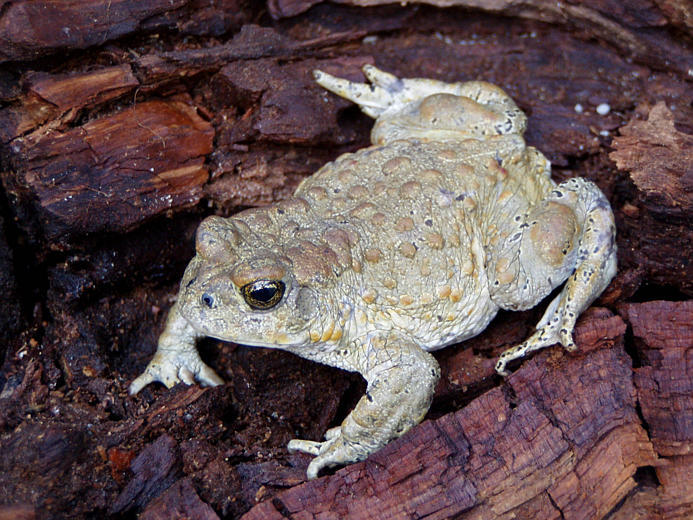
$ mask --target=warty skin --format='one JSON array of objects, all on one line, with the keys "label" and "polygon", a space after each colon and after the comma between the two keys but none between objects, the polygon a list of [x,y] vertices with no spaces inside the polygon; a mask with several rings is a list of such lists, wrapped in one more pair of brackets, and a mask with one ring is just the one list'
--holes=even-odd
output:
[{"label": "warty skin", "polygon": [[355,102],[376,121],[371,136],[373,145],[330,162],[300,185],[293,198],[273,206],[244,211],[229,218],[208,217],[197,231],[196,254],[185,272],[176,304],[172,307],[154,359],[129,388],[133,394],[151,382],[217,385],[223,380],[199,358],[194,342],[205,335],[242,344],[287,350],[305,358],[362,374],[368,384],[366,393],[341,425],[326,432],[325,441],[291,440],[288,448],[315,455],[307,470],[314,479],[322,468],[362,460],[424,419],[441,371],[430,352],[483,332],[499,309],[530,309],[567,280],[560,294],[552,301],[532,337],[502,354],[496,369],[505,376],[507,363],[532,351],[557,343],[574,350],[572,333],[577,317],[605,288],[616,272],[615,226],[609,204],[594,183],[576,177],[558,185],[550,179],[550,162],[522,139],[527,117],[501,89],[485,82],[446,83],[425,79],[401,79],[367,65],[363,71],[371,84],[352,83],[316,70],[316,81],[325,88]]}]

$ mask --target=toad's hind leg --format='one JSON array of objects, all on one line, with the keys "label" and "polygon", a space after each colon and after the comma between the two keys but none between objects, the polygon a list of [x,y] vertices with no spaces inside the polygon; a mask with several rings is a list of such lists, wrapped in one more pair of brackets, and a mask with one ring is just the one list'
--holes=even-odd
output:
[{"label": "toad's hind leg", "polygon": [[[572,334],[578,316],[601,294],[616,273],[616,253],[614,217],[608,202],[597,186],[585,179],[574,178],[561,183],[534,212],[529,215],[528,226],[534,225],[539,232],[533,234],[531,229],[523,235],[521,257],[531,248],[532,254],[525,257],[529,260],[523,262],[522,271],[529,273],[531,277],[545,276],[548,281],[547,292],[556,287],[567,277],[567,281],[561,292],[550,304],[532,336],[522,343],[504,352],[497,363],[496,370],[502,375],[507,375],[506,366],[508,362],[523,357],[529,352],[559,343],[569,350],[575,349]],[[568,237],[564,230],[575,223],[574,238]],[[574,220],[564,215],[569,208],[574,214]],[[564,254],[566,262],[558,262],[558,258]],[[541,215],[545,218],[545,222],[538,222]],[[562,233],[566,236],[557,238]]]},{"label": "toad's hind leg", "polygon": [[447,83],[430,79],[400,78],[382,71],[371,65],[365,65],[362,70],[370,83],[359,83],[339,78],[318,70],[314,71],[316,82],[325,88],[359,105],[363,112],[376,119],[370,138],[374,144],[382,144],[396,140],[417,137],[433,140],[459,140],[467,138],[507,134],[522,134],[526,126],[526,117],[509,96],[500,88],[482,81]]}]

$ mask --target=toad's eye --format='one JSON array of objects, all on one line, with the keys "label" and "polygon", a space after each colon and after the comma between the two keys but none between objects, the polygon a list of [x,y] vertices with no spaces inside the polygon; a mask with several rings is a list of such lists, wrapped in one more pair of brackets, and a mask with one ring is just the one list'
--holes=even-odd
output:
[{"label": "toad's eye", "polygon": [[277,305],[283,296],[285,289],[285,285],[282,281],[274,280],[257,280],[245,285],[241,288],[241,292],[247,304],[252,308],[258,310],[264,310],[269,309]]}]

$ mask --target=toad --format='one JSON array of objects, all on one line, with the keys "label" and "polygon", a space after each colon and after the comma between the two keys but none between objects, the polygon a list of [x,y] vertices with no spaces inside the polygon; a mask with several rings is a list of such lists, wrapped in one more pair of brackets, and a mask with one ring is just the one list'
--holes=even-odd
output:
[{"label": "toad", "polygon": [[363,112],[375,119],[370,147],[341,156],[301,182],[293,197],[276,205],[243,211],[229,218],[210,216],[200,224],[196,238],[196,254],[189,264],[152,361],[130,387],[132,395],[151,382],[219,385],[223,380],[201,360],[194,344],[203,335],[247,345],[282,349],[311,360],[361,374],[367,381],[367,391],[341,425],[326,432],[324,441],[291,440],[288,447],[314,456],[308,467],[308,478],[315,478],[322,468],[362,460],[419,423],[427,412],[441,371],[431,352],[481,333],[500,309],[521,310],[533,307],[563,283],[563,288],[550,304],[531,337],[501,355],[495,369],[505,376],[508,362],[559,342],[567,350],[575,349],[572,334],[576,319],[605,288],[616,272],[615,225],[609,202],[593,182],[575,177],[557,185],[550,177],[550,162],[537,150],[523,142],[526,116],[506,93],[494,85],[478,81],[446,83],[429,79],[401,79],[367,64],[363,70],[370,83],[355,83],[315,70],[315,79],[321,86],[358,104]]}]

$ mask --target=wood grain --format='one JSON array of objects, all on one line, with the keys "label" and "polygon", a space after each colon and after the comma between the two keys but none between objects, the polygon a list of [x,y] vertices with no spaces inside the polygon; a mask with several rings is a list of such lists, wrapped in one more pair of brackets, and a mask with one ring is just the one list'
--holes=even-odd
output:
[{"label": "wood grain", "polygon": [[[445,8],[442,1],[362,7],[356,1],[272,0],[267,3],[231,0],[77,1],[18,0],[0,3],[0,288],[0,518],[91,518],[117,516],[216,518],[494,518],[685,519],[693,517],[691,298],[693,294],[691,173],[693,26],[688,3],[681,0],[461,2]],[[575,335],[580,350],[569,355],[556,346],[514,366],[513,376],[502,381],[492,370],[497,354],[528,336],[544,309],[501,313],[482,335],[436,353],[443,373],[427,420],[371,458],[306,483],[307,456],[286,452],[291,437],[319,439],[326,429],[340,423],[365,390],[361,377],[307,362],[289,354],[208,340],[200,343],[201,355],[228,383],[216,389],[149,387],[133,399],[126,387],[150,359],[184,267],[194,252],[194,228],[208,214],[222,215],[287,199],[302,179],[342,153],[368,146],[371,121],[348,103],[319,89],[311,75],[315,67],[360,82],[365,62],[403,76],[431,77],[447,81],[482,79],[503,87],[529,116],[526,140],[549,157],[556,181],[579,175],[597,183],[610,200],[618,224],[619,272],[605,293],[581,318]]]}]

